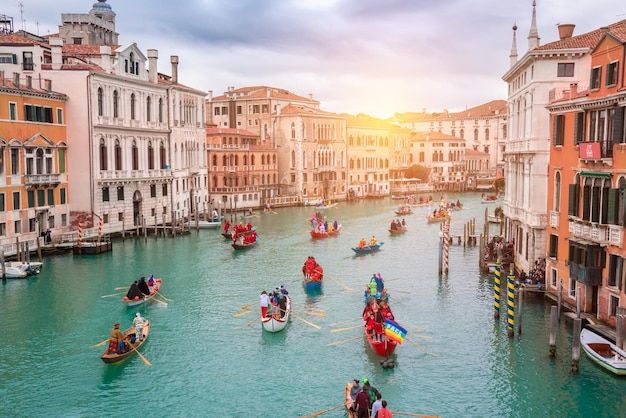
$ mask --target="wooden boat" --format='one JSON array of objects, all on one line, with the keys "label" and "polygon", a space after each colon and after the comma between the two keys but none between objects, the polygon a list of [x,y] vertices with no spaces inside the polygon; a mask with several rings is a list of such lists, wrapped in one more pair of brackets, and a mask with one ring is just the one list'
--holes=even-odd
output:
[{"label": "wooden boat", "polygon": [[311,278],[305,278],[307,277],[303,278],[303,283],[305,291],[310,293],[313,292],[317,292],[321,291],[323,280],[323,278],[318,280]]},{"label": "wooden boat", "polygon": [[261,319],[263,329],[269,332],[277,332],[281,331],[285,328],[288,321],[291,310],[291,298],[286,294],[286,306],[285,313],[283,317],[275,317],[271,315],[267,317]]},{"label": "wooden boat", "polygon": [[233,232],[231,231],[227,231],[229,232],[222,232],[222,234],[221,234],[225,239],[229,239],[232,240],[232,238]]},{"label": "wooden boat", "polygon": [[429,223],[444,222],[450,220],[450,216],[448,215],[444,216],[440,216],[426,215],[426,218],[428,222]]},{"label": "wooden boat", "polygon": [[389,357],[395,350],[397,346],[397,342],[390,339],[383,335],[381,340],[375,339],[373,335],[368,335],[365,326],[364,331],[369,344],[374,352],[378,355],[382,357]]},{"label": "wooden boat", "polygon": [[626,375],[626,352],[618,347],[610,341],[588,329],[582,329],[580,336],[581,344],[583,349],[592,361],[614,374],[622,376]]},{"label": "wooden boat", "polygon": [[232,246],[235,250],[247,250],[252,248],[257,245],[258,241],[259,243],[259,239],[257,236],[257,239],[253,242],[245,244],[246,243],[242,244],[233,243]]},{"label": "wooden boat", "polygon": [[403,227],[399,229],[390,229],[388,230],[391,236],[392,235],[397,235],[405,233],[408,230],[406,226]]},{"label": "wooden boat", "polygon": [[109,353],[107,349],[100,357],[104,363],[110,364],[119,362],[129,357],[135,353],[147,340],[150,328],[150,322],[144,319],[144,326],[142,332],[143,336],[143,340],[135,339],[134,343],[130,341],[132,341],[132,337],[136,335],[136,332],[134,327],[129,328],[123,332],[126,337],[130,337],[126,341],[127,350],[123,353],[120,354],[116,353]]},{"label": "wooden boat", "polygon": [[351,409],[352,403],[352,399],[350,394],[352,385],[349,381],[346,385],[345,390],[345,407],[346,413],[348,418],[357,418],[357,416],[356,411],[352,410]]},{"label": "wooden boat", "polygon": [[353,251],[358,254],[366,254],[376,252],[380,250],[380,248],[385,244],[382,241],[377,243],[377,244],[373,246],[367,245],[363,248],[355,247],[352,248]]},{"label": "wooden boat", "polygon": [[329,238],[338,235],[341,230],[340,226],[337,230],[335,230],[327,232],[322,232],[324,233],[314,230],[310,230],[310,234],[313,239],[318,239]]},{"label": "wooden boat", "polygon": [[498,201],[499,197],[498,195],[485,195],[485,196],[481,198],[481,202],[484,203],[494,203]]},{"label": "wooden boat", "polygon": [[396,215],[409,215],[414,213],[414,211],[409,207],[408,209],[398,210],[394,211]]},{"label": "wooden boat", "polygon": [[144,295],[144,297],[139,299],[131,300],[124,297],[121,301],[129,307],[140,305],[149,301],[154,298],[157,294],[162,285],[162,279],[160,278],[155,279],[155,285],[151,288],[152,292],[148,295]]}]

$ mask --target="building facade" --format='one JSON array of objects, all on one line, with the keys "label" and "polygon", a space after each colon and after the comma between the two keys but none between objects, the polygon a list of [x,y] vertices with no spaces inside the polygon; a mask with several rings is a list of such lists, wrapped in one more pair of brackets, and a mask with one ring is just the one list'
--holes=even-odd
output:
[{"label": "building facade", "polygon": [[617,309],[626,305],[624,229],[626,222],[626,90],[625,86],[626,19],[584,35],[588,44],[594,45],[590,52],[590,61],[577,79],[565,87],[557,87],[551,94],[552,100],[548,108],[551,116],[551,136],[548,202],[549,223],[546,244],[547,289],[557,298],[560,293],[564,302],[576,307],[579,300],[581,311],[593,314],[605,322],[615,326]]}]

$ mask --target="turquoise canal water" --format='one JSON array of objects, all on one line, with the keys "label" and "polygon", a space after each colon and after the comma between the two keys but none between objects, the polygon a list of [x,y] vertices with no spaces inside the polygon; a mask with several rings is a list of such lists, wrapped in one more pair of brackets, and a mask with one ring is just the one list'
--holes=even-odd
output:
[{"label": "turquoise canal water", "polygon": [[[492,277],[478,272],[478,248],[453,245],[450,250],[450,274],[438,276],[438,224],[426,224],[424,207],[405,217],[410,230],[405,235],[390,237],[386,231],[398,201],[379,200],[345,203],[327,211],[328,217],[343,224],[344,230],[337,238],[313,241],[308,234],[311,208],[280,208],[252,219],[261,239],[259,246],[247,252],[235,253],[217,230],[205,230],[183,237],[116,241],[112,253],[95,256],[65,255],[45,258],[43,273],[30,280],[10,280],[0,285],[0,417],[97,417],[112,416],[191,417],[294,417],[319,412],[343,403],[345,382],[366,377],[381,391],[392,411],[439,415],[445,417],[613,417],[626,415],[626,380],[616,379],[582,357],[580,373],[571,375],[571,325],[563,322],[559,328],[556,360],[548,357],[549,309],[541,299],[525,301],[522,336],[507,337],[505,317],[494,321]],[[409,330],[408,339],[395,351],[396,368],[384,370],[356,327],[363,308],[362,292],[371,274],[379,271],[386,278],[396,319]],[[107,338],[114,321],[128,327],[137,310],[152,322],[149,339],[141,351],[153,366],[148,366],[136,355],[118,365],[106,365],[98,358],[105,347],[89,348]],[[282,333],[265,333],[256,319],[259,292],[285,283],[293,299],[295,315]],[[126,309],[117,297],[101,298],[150,273],[163,278],[162,294],[173,301]],[[327,276],[321,296],[306,296],[300,282],[300,268],[308,255],[316,256]],[[464,223],[475,218],[480,231],[486,205],[481,205],[479,195],[460,195],[466,209],[453,214],[452,234],[462,233]],[[368,238],[373,234],[386,243],[378,254],[356,257],[351,250],[361,236]],[[345,413],[340,407],[321,416],[340,417]],[[245,304],[252,304],[253,311],[236,317]],[[327,316],[307,315],[322,310]]]}]

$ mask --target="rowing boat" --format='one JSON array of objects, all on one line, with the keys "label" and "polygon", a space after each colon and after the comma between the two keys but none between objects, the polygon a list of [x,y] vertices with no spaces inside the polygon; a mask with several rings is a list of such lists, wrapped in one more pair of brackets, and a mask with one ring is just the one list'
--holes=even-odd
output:
[{"label": "rowing boat", "polygon": [[345,407],[346,413],[348,418],[357,418],[357,416],[356,411],[352,409],[352,407],[353,401],[351,397],[351,389],[352,385],[349,381],[346,385],[345,390]]},{"label": "rowing boat", "polygon": [[263,318],[262,316],[261,320],[263,329],[269,332],[273,332],[273,333],[281,331],[286,327],[289,317],[291,310],[291,298],[287,295],[285,295],[286,301],[286,306],[284,314],[282,317],[278,314],[273,315],[269,314],[270,315]]},{"label": "rowing boat", "polygon": [[154,298],[157,294],[162,285],[162,278],[157,278],[154,285],[150,288],[151,292],[150,294],[144,295],[140,298],[138,296],[131,300],[127,297],[122,298],[122,302],[128,307],[137,306],[149,301]]},{"label": "rowing boat", "polygon": [[326,232],[320,232],[316,230],[312,230],[311,229],[310,234],[313,239],[320,239],[332,237],[338,235],[341,230],[341,228],[339,225],[338,229]]},{"label": "rowing boat", "polygon": [[591,360],[603,368],[614,374],[622,376],[626,375],[626,352],[610,341],[588,329],[582,329],[580,336],[581,344],[585,352]]},{"label": "rowing boat", "polygon": [[126,338],[126,345],[127,349],[123,353],[109,352],[110,346],[100,357],[103,362],[108,364],[117,363],[129,357],[133,354],[146,342],[150,328],[150,322],[144,318],[144,324],[142,332],[143,338],[142,340],[136,339],[136,331],[134,327],[129,328],[123,332]]},{"label": "rowing boat", "polygon": [[357,247],[352,247],[352,249],[355,253],[360,254],[367,254],[379,251],[380,249],[384,244],[385,243],[381,241],[375,245],[367,245],[361,248]]}]

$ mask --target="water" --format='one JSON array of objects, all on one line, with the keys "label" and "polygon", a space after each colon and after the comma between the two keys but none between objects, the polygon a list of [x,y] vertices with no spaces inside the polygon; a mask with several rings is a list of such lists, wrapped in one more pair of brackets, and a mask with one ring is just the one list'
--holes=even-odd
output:
[{"label": "water", "polygon": [[[424,207],[405,217],[410,230],[404,235],[389,237],[387,229],[398,201],[378,200],[342,204],[325,212],[343,224],[344,230],[337,238],[313,241],[308,234],[312,208],[282,208],[252,219],[262,241],[249,252],[235,253],[216,230],[205,230],[183,237],[117,241],[112,253],[95,256],[67,255],[45,258],[43,271],[36,279],[10,280],[0,286],[0,416],[51,417],[136,416],[171,417],[294,417],[322,411],[343,403],[345,382],[366,377],[381,391],[392,411],[458,417],[626,417],[626,380],[613,377],[582,357],[580,374],[571,374],[571,325],[562,322],[558,335],[556,360],[548,358],[549,308],[539,299],[525,301],[523,335],[508,338],[505,319],[494,321],[492,278],[479,273],[477,247],[451,246],[449,275],[438,277],[438,224],[426,224]],[[396,369],[384,370],[364,339],[348,340],[361,335],[361,329],[331,330],[354,327],[362,311],[362,292],[371,274],[379,271],[386,278],[396,319],[409,330],[408,340],[395,350]],[[148,366],[136,355],[119,365],[106,365],[98,358],[105,347],[89,348],[107,338],[114,321],[128,327],[136,310],[153,322],[149,339],[141,351],[153,366]],[[285,283],[296,305],[288,328],[277,335],[263,332],[257,320],[259,292]],[[101,298],[151,272],[164,279],[162,294],[173,301],[126,309],[117,297]],[[301,266],[308,255],[316,256],[327,276],[321,296],[306,296],[299,281]],[[462,234],[463,224],[474,217],[480,230],[486,205],[480,205],[480,195],[450,195],[465,202],[465,209],[454,214],[452,234]],[[362,236],[369,238],[372,234],[385,243],[380,253],[357,257],[350,249]],[[327,316],[307,316],[305,306],[323,309]],[[321,416],[343,417],[342,407]],[[234,317],[249,303],[253,312]]]}]

